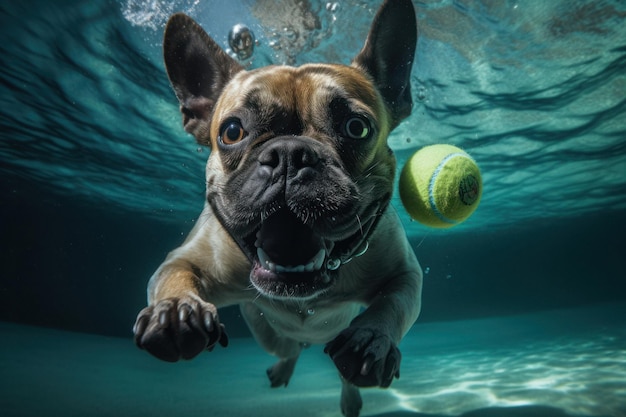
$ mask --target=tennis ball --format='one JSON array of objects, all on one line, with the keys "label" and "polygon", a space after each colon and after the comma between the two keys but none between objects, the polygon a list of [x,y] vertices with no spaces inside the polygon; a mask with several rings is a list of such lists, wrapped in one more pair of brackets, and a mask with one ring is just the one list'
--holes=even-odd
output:
[{"label": "tennis ball", "polygon": [[466,152],[452,145],[437,144],[425,147],[413,154],[406,163],[399,178],[399,190],[402,203],[409,215],[414,219],[425,225],[438,228],[449,228],[464,221],[472,214],[479,204],[482,194],[482,181],[480,171],[476,163]]}]

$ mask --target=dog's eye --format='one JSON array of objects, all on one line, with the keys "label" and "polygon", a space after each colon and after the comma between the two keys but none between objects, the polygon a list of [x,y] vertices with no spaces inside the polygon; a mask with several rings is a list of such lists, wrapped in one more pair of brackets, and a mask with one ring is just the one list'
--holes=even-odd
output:
[{"label": "dog's eye", "polygon": [[354,139],[366,139],[370,137],[372,131],[370,123],[368,119],[362,116],[352,116],[346,120],[344,126],[344,130],[345,136]]},{"label": "dog's eye", "polygon": [[233,144],[238,142],[246,136],[246,132],[241,125],[240,121],[232,121],[232,120],[224,124],[220,132],[220,136],[219,138],[221,142],[227,145]]}]

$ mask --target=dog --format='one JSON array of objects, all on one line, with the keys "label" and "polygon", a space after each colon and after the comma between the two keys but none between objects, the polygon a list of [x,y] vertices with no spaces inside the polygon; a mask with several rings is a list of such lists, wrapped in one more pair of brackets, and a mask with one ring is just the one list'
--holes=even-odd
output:
[{"label": "dog", "polygon": [[168,20],[163,41],[164,60],[169,79],[180,104],[184,129],[212,149],[206,167],[206,200],[200,218],[182,245],[170,253],[148,283],[148,306],[140,312],[133,328],[136,346],[165,361],[189,359],[218,345],[226,347],[229,340],[217,313],[220,307],[237,305],[257,342],[279,360],[266,371],[272,387],[287,386],[301,351],[312,344],[325,344],[325,350],[338,369],[342,383],[340,407],[346,417],[358,416],[363,405],[358,387],[389,387],[394,378],[399,378],[401,355],[397,345],[418,317],[421,308],[422,272],[396,213],[390,205],[397,162],[386,140],[391,131],[412,112],[410,77],[418,35],[415,11],[410,0],[386,0],[376,14],[364,46],[350,65],[308,64],[299,67],[271,66],[247,70],[220,48],[195,21],[183,14],[175,14]]}]

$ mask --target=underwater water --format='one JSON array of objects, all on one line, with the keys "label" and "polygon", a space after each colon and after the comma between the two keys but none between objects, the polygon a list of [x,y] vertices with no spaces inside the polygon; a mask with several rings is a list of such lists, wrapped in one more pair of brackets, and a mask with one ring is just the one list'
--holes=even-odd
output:
[{"label": "underwater water", "polygon": [[[545,417],[626,416],[624,373],[626,365],[626,329],[623,325],[624,305],[610,306],[496,318],[434,323],[418,326],[402,341],[403,359],[401,377],[388,389],[363,389],[363,415],[385,417]],[[0,399],[3,416],[196,416],[323,417],[338,416],[341,384],[330,359],[314,347],[303,353],[288,387],[270,390],[265,371],[274,361],[262,352],[251,338],[237,338],[225,349],[202,355],[192,361],[173,364],[162,362],[130,346],[125,339],[0,323],[0,330],[6,339],[0,346],[0,369],[5,380]]]},{"label": "underwater water", "polygon": [[[252,68],[269,64],[348,63],[361,47],[380,1],[212,0],[0,1],[0,371],[0,416],[61,415],[140,415],[293,416],[338,416],[339,382],[332,364],[317,345],[305,352],[288,389],[270,390],[263,371],[273,360],[255,346],[236,308],[220,313],[233,339],[230,346],[176,365],[160,363],[132,346],[129,333],[137,313],[145,304],[146,281],[170,249],[179,245],[201,211],[204,188],[204,164],[210,152],[183,132],[177,104],[161,62],[161,35],[169,14],[185,10],[226,48],[228,31],[235,23],[246,23],[260,41],[246,65]],[[364,390],[364,416],[626,416],[626,251],[626,5],[622,0],[578,1],[416,1],[420,35],[412,79],[414,111],[389,137],[401,168],[411,154],[426,144],[451,143],[468,151],[480,166],[484,182],[483,201],[469,220],[449,230],[431,229],[409,220],[396,193],[392,199],[425,272],[422,315],[403,343],[402,377],[387,390]]]}]

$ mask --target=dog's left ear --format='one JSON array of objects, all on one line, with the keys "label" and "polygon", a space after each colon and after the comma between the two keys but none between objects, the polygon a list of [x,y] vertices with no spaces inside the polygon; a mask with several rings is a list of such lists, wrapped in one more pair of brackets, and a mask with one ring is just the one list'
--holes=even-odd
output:
[{"label": "dog's left ear", "polygon": [[351,63],[365,71],[373,78],[391,113],[392,119],[392,129],[411,113],[412,101],[410,82],[411,71],[414,58],[418,34],[415,10],[411,0],[385,0],[374,20],[365,44],[363,48]]},{"label": "dog's left ear", "polygon": [[185,130],[194,135],[197,141],[204,145],[210,145],[209,130],[212,113],[218,98],[223,88],[233,76],[243,68],[232,58],[190,17],[179,12],[171,17],[166,26],[163,43],[163,52],[166,69],[172,86],[179,101]]}]

